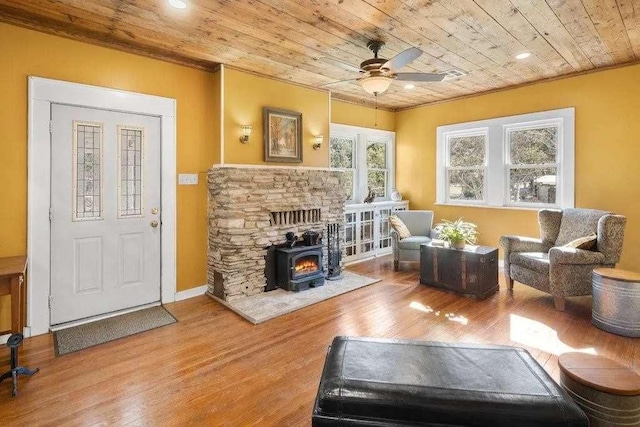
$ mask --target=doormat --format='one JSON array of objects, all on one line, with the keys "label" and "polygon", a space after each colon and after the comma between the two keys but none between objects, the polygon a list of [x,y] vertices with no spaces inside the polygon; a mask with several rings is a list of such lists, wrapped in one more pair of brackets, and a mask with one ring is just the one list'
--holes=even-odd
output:
[{"label": "doormat", "polygon": [[228,302],[215,297],[214,299],[252,323],[257,324],[292,312],[308,306],[357,289],[379,282],[381,280],[371,278],[347,271],[343,271],[343,279],[332,281],[327,280],[323,286],[299,292],[293,292],[279,289]]},{"label": "doormat", "polygon": [[60,330],[54,332],[54,346],[56,356],[60,356],[122,338],[171,324],[176,323],[176,319],[161,305],[140,310]]}]

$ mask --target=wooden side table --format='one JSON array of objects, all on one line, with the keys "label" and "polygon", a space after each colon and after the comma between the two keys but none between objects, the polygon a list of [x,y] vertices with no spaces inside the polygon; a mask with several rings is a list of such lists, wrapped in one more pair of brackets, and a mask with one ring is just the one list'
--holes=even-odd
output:
[{"label": "wooden side table", "polygon": [[628,271],[610,268],[596,268],[592,274],[592,293],[593,297],[592,310],[592,323],[597,327],[608,332],[629,337],[640,337],[640,274]]},{"label": "wooden side table", "polygon": [[560,379],[561,384],[574,400],[589,417],[591,427],[603,427],[623,425],[630,426],[640,425],[640,375],[628,368],[614,361],[601,356],[573,352],[563,354],[559,357]]},{"label": "wooden side table", "polygon": [[0,296],[7,295],[11,295],[11,326],[10,330],[0,331],[0,335],[12,332],[22,334],[24,325],[24,318],[23,305],[26,300],[25,287],[25,280],[27,261],[27,256],[15,256],[13,257],[6,257],[0,258]]}]

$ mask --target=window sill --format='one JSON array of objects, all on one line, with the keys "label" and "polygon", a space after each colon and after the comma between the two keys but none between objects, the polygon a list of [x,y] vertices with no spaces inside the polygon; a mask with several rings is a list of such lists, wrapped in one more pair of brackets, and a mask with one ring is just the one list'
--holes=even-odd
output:
[{"label": "window sill", "polygon": [[490,209],[509,210],[534,211],[538,211],[542,209],[561,209],[560,207],[540,206],[525,207],[521,206],[497,206],[481,204],[473,204],[451,203],[434,203],[435,206],[459,207],[468,208]]},{"label": "window sill", "polygon": [[407,200],[396,201],[398,202],[388,200],[386,201],[382,200],[380,201],[376,201],[369,203],[345,203],[345,209],[354,209],[379,206],[394,205],[408,203],[410,202]]}]

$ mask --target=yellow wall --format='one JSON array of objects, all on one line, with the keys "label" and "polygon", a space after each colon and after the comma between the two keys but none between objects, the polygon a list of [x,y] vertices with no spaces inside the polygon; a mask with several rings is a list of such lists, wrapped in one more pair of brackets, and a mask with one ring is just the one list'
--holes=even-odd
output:
[{"label": "yellow wall", "polygon": [[[224,72],[224,124],[225,130],[224,163],[233,164],[265,164],[264,159],[263,126],[262,108],[266,106],[294,111],[302,113],[302,131],[303,162],[284,164],[290,166],[328,167],[329,104],[329,91],[315,90],[262,77],[232,69],[226,68]],[[249,143],[243,145],[239,140],[242,125],[252,125],[252,132]],[[326,139],[320,150],[313,150],[314,135],[322,134]]]},{"label": "yellow wall", "polygon": [[[199,186],[177,186],[178,241],[177,264],[178,291],[205,284],[206,280],[207,208],[206,172],[210,166],[221,162],[221,129],[224,125],[225,145],[224,163],[263,164],[262,107],[269,106],[303,112],[303,166],[328,166],[329,92],[301,87],[230,69],[224,70],[224,107],[221,100],[222,72],[210,73],[8,25],[0,23],[0,55],[5,58],[0,69],[0,128],[3,132],[0,147],[0,179],[3,185],[0,199],[0,257],[26,253],[27,178],[27,76],[31,75],[168,97],[177,99],[177,173],[199,173]],[[332,117],[336,122],[374,128],[375,110],[368,108],[335,101]],[[394,125],[392,112],[378,111],[379,128],[392,130]],[[252,141],[246,145],[239,143],[240,127],[243,123],[253,125]],[[5,297],[0,303],[0,330],[9,322],[9,301]],[[311,148],[315,134],[325,135],[323,147],[318,152]],[[220,120],[224,111],[224,124]]]},{"label": "yellow wall", "polygon": [[397,163],[397,187],[411,202],[411,208],[434,209],[437,220],[463,218],[478,224],[482,244],[497,245],[501,234],[538,235],[536,212],[510,209],[470,208],[435,206],[436,126],[575,106],[576,122],[575,146],[576,150],[576,207],[586,207],[614,211],[628,217],[621,267],[638,270],[640,247],[636,243],[640,237],[640,188],[636,183],[639,171],[640,147],[640,65],[635,65],[463,99],[414,109],[398,113],[396,117]]},{"label": "yellow wall", "polygon": [[[177,99],[177,173],[201,173],[198,186],[179,186],[177,190],[177,247],[178,291],[206,283],[206,181],[204,173],[215,160],[212,125],[214,114],[214,74],[70,40],[0,23],[0,55],[3,59],[0,68],[0,181],[2,188],[0,195],[0,257],[26,253],[27,198],[27,76],[31,75],[132,91]],[[0,308],[1,315],[5,316],[9,307],[5,302]],[[0,331],[5,324],[0,322]]]},{"label": "yellow wall", "polygon": [[[199,186],[177,186],[178,236],[178,291],[206,283],[207,205],[206,172],[211,165],[221,162],[220,128],[224,126],[224,163],[263,164],[262,107],[269,106],[303,112],[303,166],[327,166],[329,122],[397,131],[397,187],[415,208],[435,209],[437,219],[464,217],[479,224],[482,243],[496,245],[500,235],[507,233],[537,235],[535,211],[435,206],[435,182],[436,126],[572,106],[576,107],[576,206],[611,210],[626,215],[629,219],[621,267],[635,268],[633,261],[640,258],[640,248],[631,243],[640,237],[640,191],[634,182],[640,156],[640,121],[635,117],[640,109],[640,66],[626,67],[394,113],[339,101],[330,101],[328,92],[305,88],[231,69],[224,69],[224,106],[221,105],[221,72],[209,73],[7,25],[0,23],[0,55],[5,58],[0,69],[0,125],[2,139],[0,146],[0,256],[23,254],[26,250],[27,176],[27,75],[33,75],[168,97],[177,99],[177,173],[199,173]],[[250,144],[243,145],[238,141],[242,124],[253,125]],[[321,150],[312,150],[313,136],[322,133],[326,138]],[[8,307],[6,299],[0,306],[0,330],[6,323]],[[221,112],[224,116],[223,126],[220,122]]]},{"label": "yellow wall", "polygon": [[332,123],[378,129],[391,131],[395,131],[395,118],[396,114],[392,112],[368,107],[351,103],[336,100],[332,100],[331,105],[331,119]]}]

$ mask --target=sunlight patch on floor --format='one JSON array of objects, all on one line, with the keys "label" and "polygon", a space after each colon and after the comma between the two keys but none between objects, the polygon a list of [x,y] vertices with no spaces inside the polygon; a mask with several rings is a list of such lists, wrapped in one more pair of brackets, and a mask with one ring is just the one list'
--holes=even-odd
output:
[{"label": "sunlight patch on floor", "polygon": [[[441,316],[441,311],[434,312],[432,308],[416,301],[410,302],[410,308],[431,314],[432,312],[436,316]],[[445,313],[444,317],[451,321],[459,323],[463,325],[467,325],[469,320],[465,316],[459,315],[454,314],[456,313]]]},{"label": "sunlight patch on floor", "polygon": [[540,322],[516,315],[510,314],[510,337],[511,341],[530,347],[536,348],[548,353],[558,356],[567,352],[581,352],[596,355],[597,353],[594,348],[574,348],[566,344],[560,340],[556,331],[550,327]]},{"label": "sunlight patch on floor", "polygon": [[410,308],[411,308],[427,313],[433,313],[434,310],[430,307],[416,301],[414,301],[410,303]]},{"label": "sunlight patch on floor", "polygon": [[454,313],[447,313],[445,316],[448,320],[453,321],[459,323],[463,325],[467,325],[468,323],[468,318],[465,317],[461,315],[457,315]]}]

